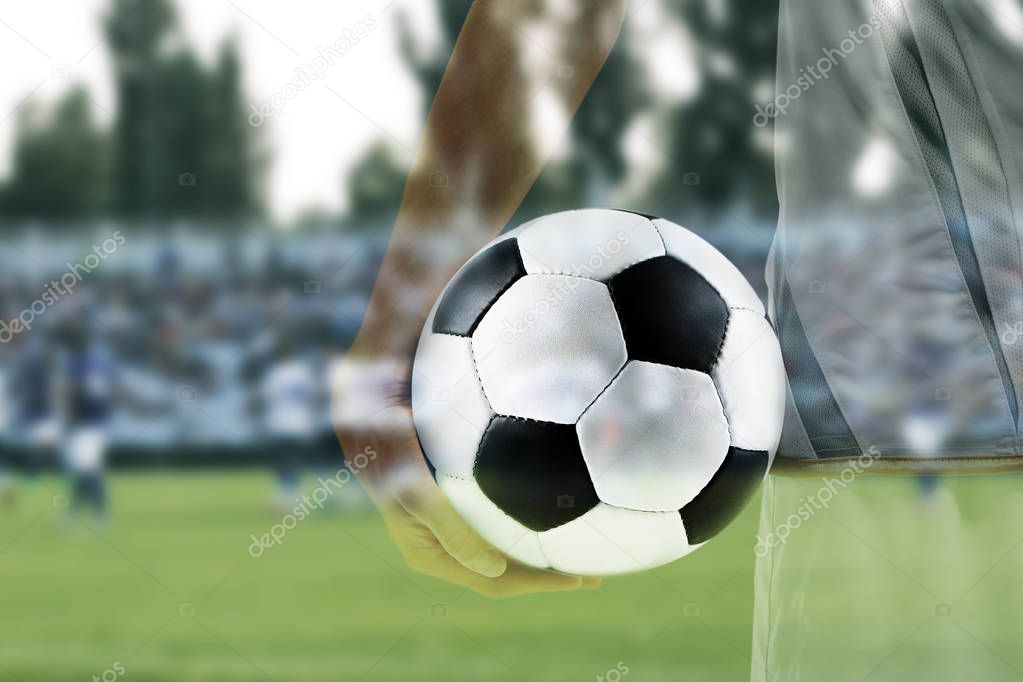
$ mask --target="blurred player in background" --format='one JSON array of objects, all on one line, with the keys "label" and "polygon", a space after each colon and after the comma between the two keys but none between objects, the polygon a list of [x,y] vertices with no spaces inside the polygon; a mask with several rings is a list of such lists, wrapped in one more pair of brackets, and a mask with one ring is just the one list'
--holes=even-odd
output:
[{"label": "blurred player in background", "polygon": [[[13,421],[14,403],[15,394],[12,384],[11,377],[15,370],[12,360],[13,350],[5,345],[0,351],[0,430],[7,430]],[[17,501],[17,490],[14,475],[9,461],[6,460],[6,456],[0,456],[0,507],[9,508],[14,507]]]},{"label": "blurred player in background", "polygon": [[28,475],[33,477],[53,457],[60,433],[60,426],[56,409],[55,389],[57,366],[52,339],[45,337],[49,330],[40,329],[34,334],[30,334],[19,340],[20,345],[17,364],[15,368],[12,387],[17,411],[18,429],[24,436],[28,459],[25,464]]},{"label": "blurred player in background", "polygon": [[290,509],[301,494],[301,464],[303,455],[309,455],[317,430],[317,418],[324,400],[324,394],[309,362],[293,341],[293,333],[282,326],[277,332],[271,359],[265,368],[259,387],[259,398],[262,408],[263,426],[275,458],[277,481],[274,503],[280,509]]},{"label": "blurred player in background", "polygon": [[81,521],[81,513],[90,512],[101,525],[107,521],[108,505],[105,471],[110,425],[116,392],[116,372],[112,357],[92,333],[84,316],[71,313],[61,326],[59,336],[63,344],[58,396],[61,419],[64,431],[61,453],[62,463],[70,481],[71,490],[70,513]]}]

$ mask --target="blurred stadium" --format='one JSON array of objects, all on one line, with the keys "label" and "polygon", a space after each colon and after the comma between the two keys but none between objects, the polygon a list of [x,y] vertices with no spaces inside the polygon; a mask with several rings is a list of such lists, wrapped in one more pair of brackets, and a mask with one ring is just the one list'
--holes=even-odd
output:
[{"label": "blurred stadium", "polygon": [[[397,208],[418,131],[470,1],[306,3],[297,12],[259,3],[218,7],[168,0],[96,0],[83,4],[85,45],[65,56],[46,1],[32,10],[3,9],[8,61],[22,70],[0,94],[5,175],[0,190],[0,510],[0,679],[281,680],[384,680],[745,679],[748,674],[756,503],[709,549],[665,570],[609,581],[597,602],[581,594],[493,603],[407,571],[376,516],[351,483],[257,558],[249,548],[293,503],[344,467],[329,421],[326,377],[355,335]],[[512,222],[579,206],[615,206],[659,214],[698,232],[729,256],[762,292],[764,264],[777,215],[770,130],[753,125],[755,106],[773,96],[777,4],[652,0],[637,9],[566,139]],[[314,80],[265,120],[252,118],[323,45],[335,45],[344,66]],[[315,149],[319,138],[328,156],[344,149],[344,162],[320,159],[304,173],[288,148]],[[377,82],[392,81],[407,115],[401,132],[384,123],[393,107]],[[281,193],[283,186],[320,188],[306,195]],[[390,53],[390,71],[376,59]]]},{"label": "blurred stadium", "polygon": [[[11,340],[0,347],[0,383],[4,390],[3,439],[7,456],[21,465],[28,464],[41,427],[56,419],[67,352],[64,342],[69,325],[81,326],[90,347],[112,358],[114,378],[121,390],[110,395],[112,413],[108,427],[113,466],[249,464],[269,462],[264,424],[275,397],[266,384],[277,367],[293,361],[306,365],[315,377],[307,407],[313,413],[305,435],[336,460],[337,450],[329,424],[324,377],[357,330],[372,279],[374,263],[384,247],[385,236],[297,234],[284,239],[269,233],[208,234],[195,224],[163,234],[126,232],[123,244],[52,306],[31,314],[31,303],[45,297],[45,289],[91,252],[93,241],[74,234],[54,240],[35,229],[0,246],[6,262],[30,266],[9,268],[4,276],[2,314]],[[94,243],[110,239],[101,232]]]}]

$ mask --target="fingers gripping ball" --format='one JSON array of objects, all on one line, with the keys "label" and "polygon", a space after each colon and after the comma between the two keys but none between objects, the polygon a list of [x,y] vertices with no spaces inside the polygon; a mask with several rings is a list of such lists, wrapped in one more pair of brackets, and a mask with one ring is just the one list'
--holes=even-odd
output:
[{"label": "fingers gripping ball", "polygon": [[476,254],[454,277],[437,301],[422,334],[413,369],[413,415],[420,441],[438,482],[454,509],[485,539],[520,563],[584,575],[603,575],[648,569],[680,558],[713,537],[738,514],[764,477],[779,442],[784,408],[785,375],[778,343],[758,297],[738,270],[708,243],[674,223],[622,211],[582,210],[545,216],[500,237]]}]

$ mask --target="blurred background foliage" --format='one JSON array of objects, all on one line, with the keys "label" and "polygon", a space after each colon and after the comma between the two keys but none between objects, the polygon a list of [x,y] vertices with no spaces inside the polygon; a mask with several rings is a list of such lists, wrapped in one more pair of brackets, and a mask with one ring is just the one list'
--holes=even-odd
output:
[{"label": "blurred background foliage", "polygon": [[[115,70],[116,106],[109,129],[95,122],[89,92],[75,84],[50,111],[28,104],[19,113],[11,173],[0,189],[0,211],[8,228],[17,219],[38,219],[58,226],[95,218],[153,222],[182,218],[203,218],[229,227],[233,221],[267,217],[267,206],[260,200],[273,151],[246,120],[248,105],[242,87],[243,65],[235,39],[224,38],[213,64],[206,65],[182,38],[172,0],[112,0],[102,23]],[[773,223],[776,207],[770,132],[750,125],[754,103],[772,93],[777,33],[777,2],[663,0],[666,16],[690,36],[699,86],[683,101],[664,101],[649,83],[628,21],[619,43],[573,121],[567,155],[549,164],[522,206],[515,221],[568,207],[603,204],[616,191],[628,185],[626,203],[651,214],[716,216],[728,206],[742,206],[756,217]],[[357,229],[394,216],[408,169],[383,135],[337,185],[347,195],[346,214],[338,217],[311,210],[298,224]],[[436,4],[441,34],[427,45],[408,16],[398,15],[398,50],[429,106],[472,0],[447,0]],[[640,115],[650,115],[656,123],[658,167],[642,174],[630,166],[622,146]]]},{"label": "blurred background foliage", "polygon": [[104,21],[106,39],[113,56],[117,108],[112,129],[103,129],[93,120],[89,92],[74,85],[50,113],[31,107],[22,110],[18,123],[12,171],[0,194],[0,210],[6,218],[35,218],[60,224],[72,219],[111,217],[127,220],[190,217],[240,218],[260,214],[259,187],[264,165],[258,151],[255,130],[246,123],[246,104],[241,88],[241,63],[236,43],[226,39],[221,46],[215,65],[204,67],[194,50],[177,40],[175,11],[169,0],[134,1],[114,0]]}]

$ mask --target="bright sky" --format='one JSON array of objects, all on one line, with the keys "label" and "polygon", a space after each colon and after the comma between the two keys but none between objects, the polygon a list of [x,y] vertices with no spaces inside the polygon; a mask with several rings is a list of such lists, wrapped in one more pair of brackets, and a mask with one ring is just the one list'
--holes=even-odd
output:
[{"label": "bright sky", "polygon": [[[233,34],[239,37],[245,76],[245,97],[252,105],[266,102],[296,76],[297,70],[312,67],[318,48],[331,45],[344,36],[362,36],[343,57],[325,71],[324,78],[285,102],[281,113],[270,118],[261,129],[272,160],[267,183],[268,203],[277,219],[291,220],[307,208],[343,209],[343,176],[371,143],[387,136],[398,152],[415,147],[422,121],[422,104],[419,90],[399,58],[394,20],[397,12],[408,12],[425,41],[435,41],[437,30],[432,1],[416,0],[175,0],[187,41],[209,60],[224,37]],[[86,85],[97,105],[97,115],[108,124],[115,107],[109,55],[100,26],[110,0],[34,0],[0,7],[0,62],[8,65],[0,82],[0,174],[7,175],[17,110],[28,95],[47,104],[69,88],[69,80]],[[692,90],[692,74],[686,75],[678,35],[664,35],[665,50],[651,48],[648,35],[642,41],[657,89],[670,95]],[[662,25],[656,3],[648,3],[632,20],[637,30],[650,32]]]},{"label": "bright sky", "polygon": [[[209,59],[225,35],[238,35],[243,55],[246,99],[255,104],[268,100],[296,75],[296,69],[311,63],[319,47],[332,45],[340,37],[364,32],[360,25],[376,25],[324,74],[324,78],[286,102],[282,112],[263,124],[265,142],[272,156],[266,187],[273,212],[278,218],[290,219],[309,206],[341,209],[343,175],[369,145],[386,132],[397,140],[395,147],[414,147],[421,121],[419,92],[401,64],[396,49],[395,12],[408,11],[429,39],[437,33],[429,3],[401,0],[348,0],[342,2],[319,0],[261,1],[243,0],[175,0],[187,40]],[[102,41],[101,18],[109,6],[108,0],[34,0],[0,9],[0,58],[8,67],[0,84],[0,172],[8,173],[16,117],[13,113],[27,94],[42,102],[53,102],[69,85],[65,72],[73,80],[88,86],[102,120],[109,122],[115,107],[108,48]]]}]

